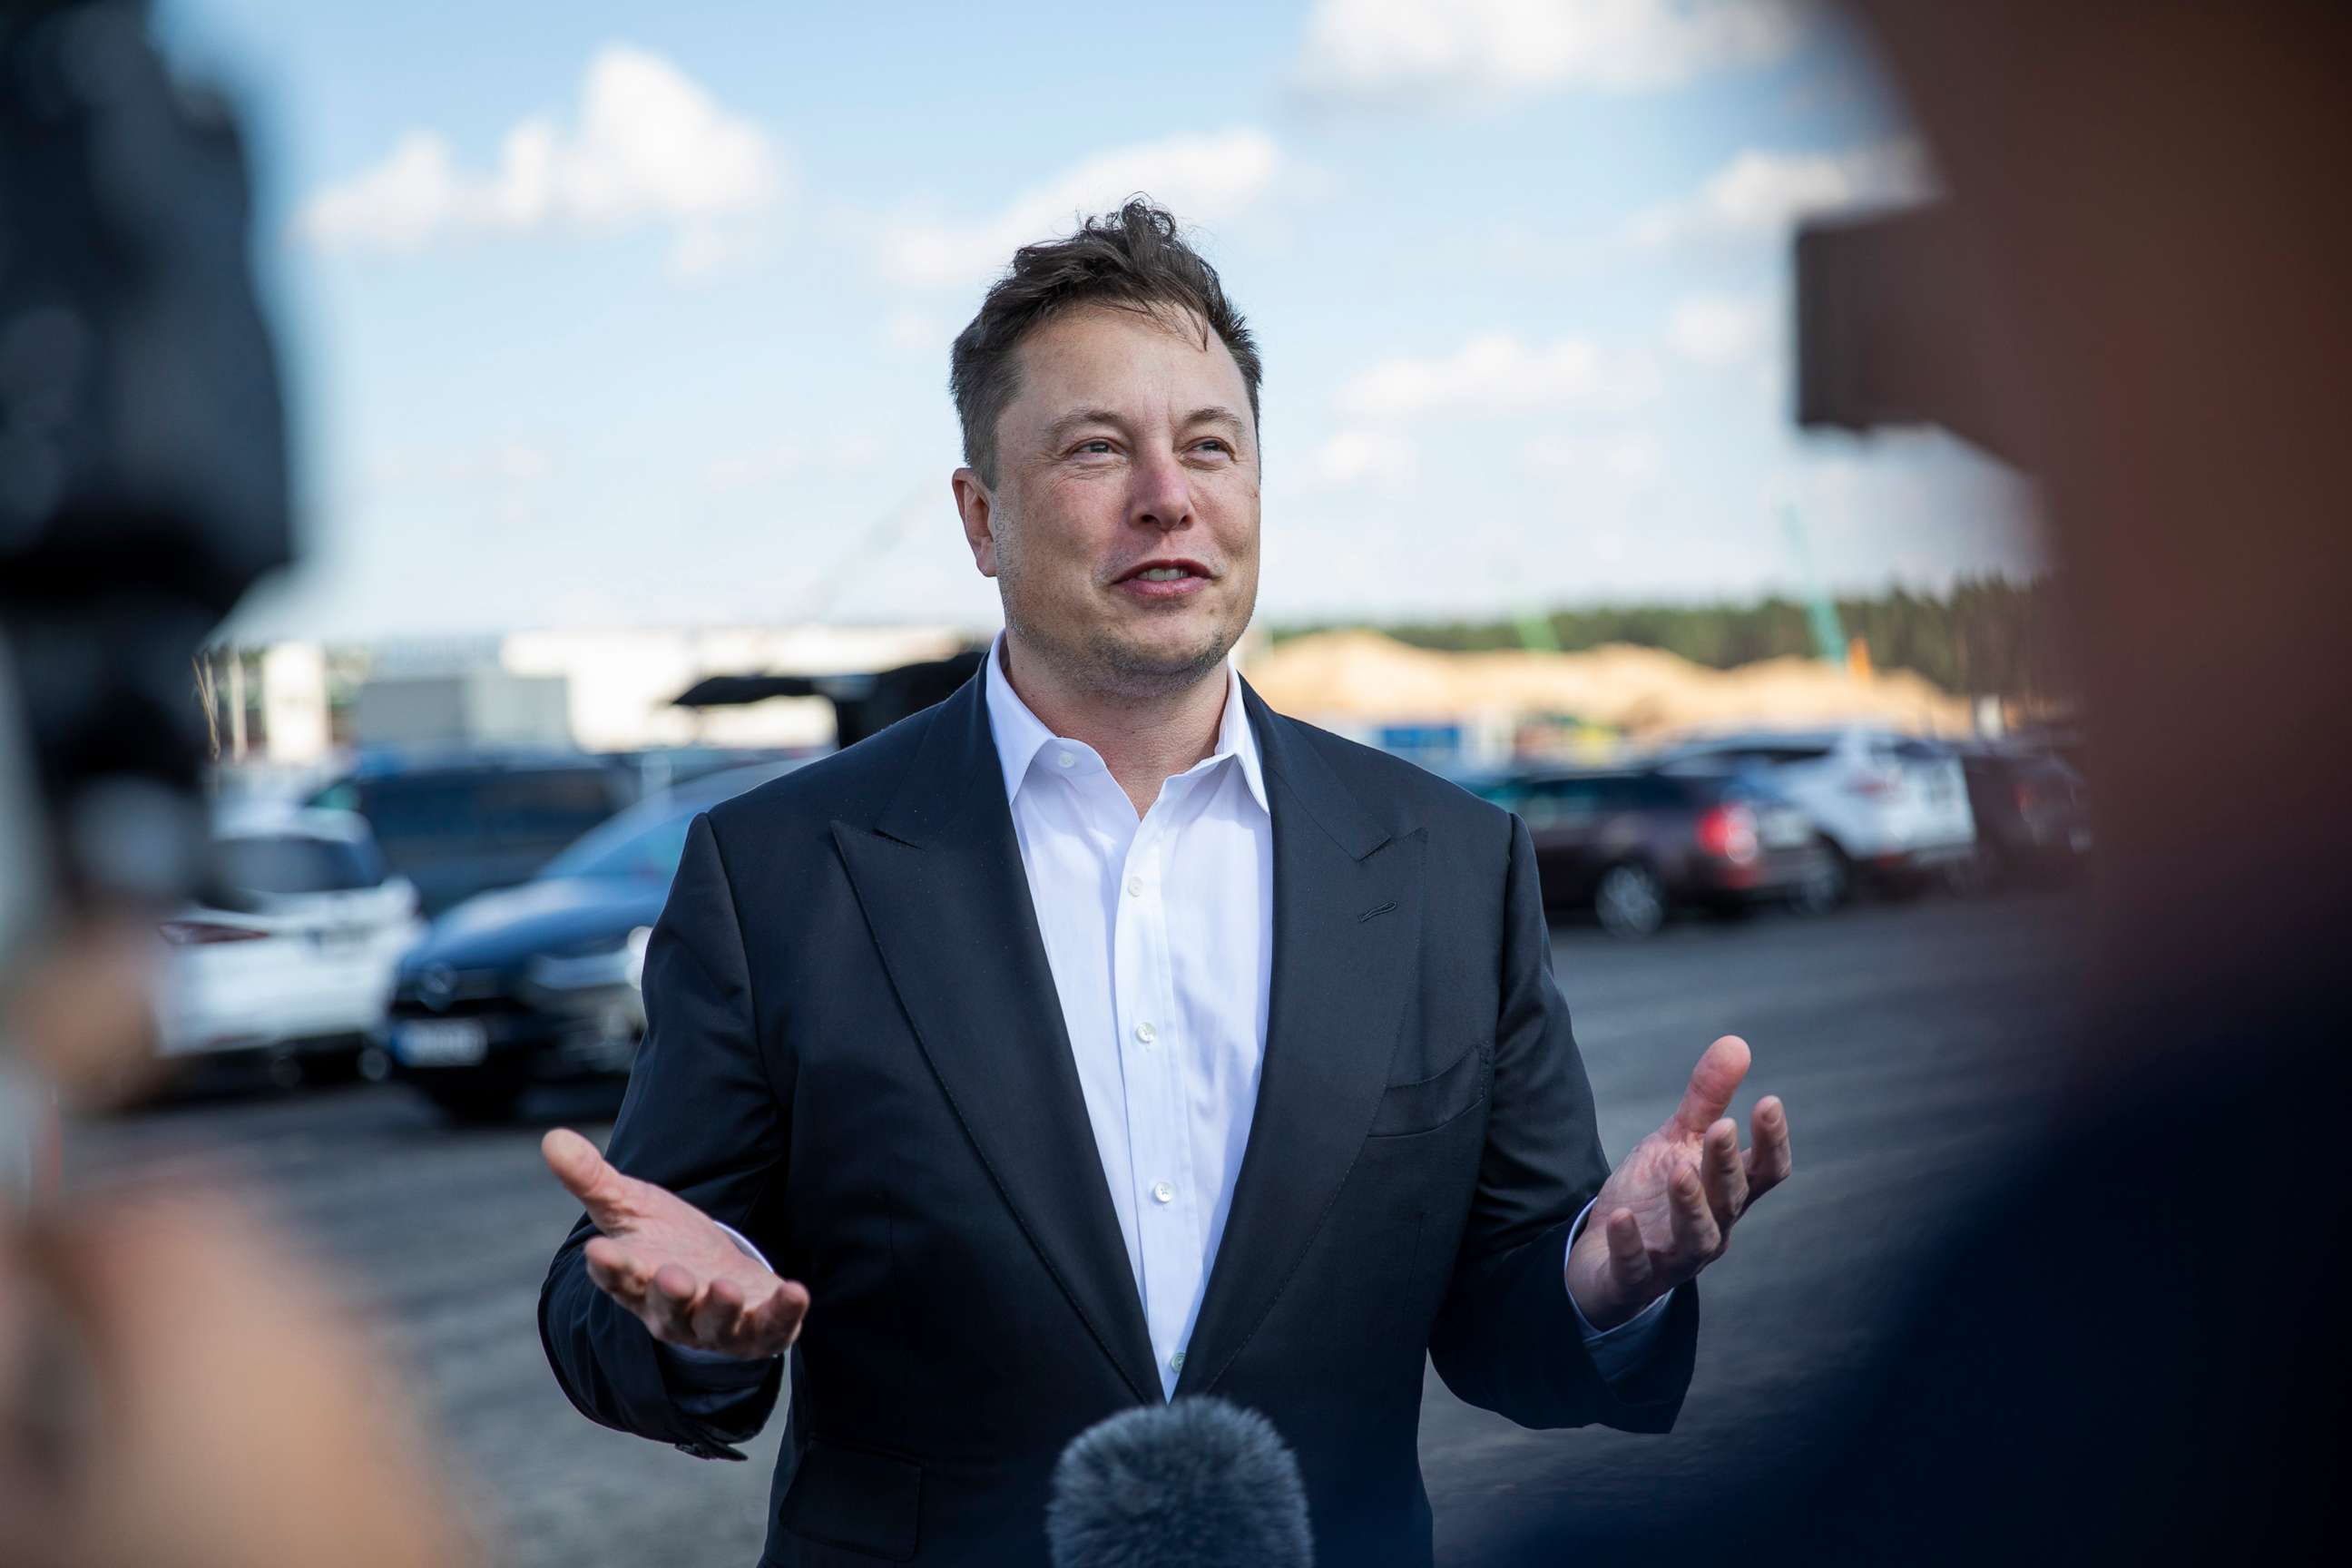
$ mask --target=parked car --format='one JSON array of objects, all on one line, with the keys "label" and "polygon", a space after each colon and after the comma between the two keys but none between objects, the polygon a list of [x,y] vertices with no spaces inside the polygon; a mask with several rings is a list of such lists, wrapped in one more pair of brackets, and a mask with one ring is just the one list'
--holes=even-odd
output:
[{"label": "parked car", "polygon": [[1687,741],[1660,751],[1656,763],[1671,772],[1746,770],[1765,778],[1805,812],[1833,853],[1840,899],[1865,874],[1885,885],[1909,887],[1935,875],[1965,877],[1974,862],[1976,830],[1962,766],[1953,749],[1938,742],[1864,725],[1825,731],[1722,734]]},{"label": "parked car", "polygon": [[215,890],[161,924],[160,938],[167,949],[157,1005],[158,1050],[185,1069],[199,1066],[215,1072],[255,1068],[278,1085],[291,1086],[310,1073],[355,1062],[372,1077],[386,1067],[381,1053],[368,1054],[370,1037],[381,1028],[395,963],[423,930],[415,887],[389,870],[363,819],[348,812],[277,807],[223,821],[214,831]]},{"label": "parked car", "polygon": [[2093,847],[2085,785],[2079,773],[2060,759],[2036,751],[1986,747],[1965,751],[1961,757],[1972,814],[1978,828],[1982,870],[1994,885],[2057,879],[2075,868]]},{"label": "parked car", "polygon": [[478,895],[443,914],[399,963],[384,1032],[395,1073],[459,1121],[488,1121],[509,1115],[525,1089],[537,1083],[626,1074],[646,1021],[640,983],[646,942],[667,896],[694,816],[803,764],[789,759],[712,774],[637,804],[581,837],[521,886]]},{"label": "parked car", "polygon": [[564,847],[639,798],[637,768],[631,763],[578,752],[465,752],[366,755],[350,773],[325,784],[310,798],[313,805],[355,811],[367,818],[391,867],[415,884],[425,914],[435,917],[478,892],[524,883]]},{"label": "parked car", "polygon": [[1619,770],[1530,773],[1472,784],[1475,791],[1517,813],[1528,826],[1548,907],[1587,907],[1610,933],[1629,938],[1653,934],[1677,907],[1700,906],[1731,913],[1773,900],[1816,906],[1830,895],[1833,863],[1803,812],[1760,779],[1732,773]]}]

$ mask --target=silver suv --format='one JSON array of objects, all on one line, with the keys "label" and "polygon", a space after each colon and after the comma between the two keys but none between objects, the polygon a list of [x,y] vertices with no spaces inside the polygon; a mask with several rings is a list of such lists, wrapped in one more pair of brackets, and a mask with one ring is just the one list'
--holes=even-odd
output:
[{"label": "silver suv", "polygon": [[1748,731],[1693,738],[1662,749],[1658,760],[1668,771],[1737,769],[1759,772],[1807,814],[1837,858],[1846,888],[1857,871],[1900,879],[1933,874],[1965,876],[1974,861],[1976,836],[1962,763],[1955,751],[1940,742],[1873,726],[1856,725],[1830,730]]}]

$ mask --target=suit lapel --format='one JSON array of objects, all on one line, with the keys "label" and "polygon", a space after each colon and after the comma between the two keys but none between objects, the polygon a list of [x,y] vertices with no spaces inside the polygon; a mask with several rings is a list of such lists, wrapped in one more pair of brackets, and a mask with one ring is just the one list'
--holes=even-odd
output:
[{"label": "suit lapel", "polygon": [[1258,1097],[1231,1209],[1180,1379],[1179,1394],[1211,1389],[1265,1316],[1306,1251],[1360,1149],[1382,1092],[1419,948],[1423,833],[1396,834],[1371,817],[1297,727],[1269,710],[1244,687],[1265,766],[1273,828],[1273,960],[1267,1030]]},{"label": "suit lapel", "polygon": [[1020,857],[980,683],[984,672],[940,706],[902,789],[872,829],[836,821],[834,836],[888,974],[930,1066],[1005,1201],[1083,1321],[1139,1401],[1161,1397],[1149,1335],[1097,1149]]}]

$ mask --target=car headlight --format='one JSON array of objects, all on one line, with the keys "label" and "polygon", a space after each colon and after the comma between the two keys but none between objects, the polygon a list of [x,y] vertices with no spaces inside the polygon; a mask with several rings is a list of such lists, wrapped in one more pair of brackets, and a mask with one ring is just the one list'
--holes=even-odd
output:
[{"label": "car headlight", "polygon": [[632,931],[626,938],[610,946],[585,953],[543,954],[530,961],[529,972],[531,984],[548,992],[601,989],[620,985],[637,986],[642,970],[643,943],[637,931]]}]

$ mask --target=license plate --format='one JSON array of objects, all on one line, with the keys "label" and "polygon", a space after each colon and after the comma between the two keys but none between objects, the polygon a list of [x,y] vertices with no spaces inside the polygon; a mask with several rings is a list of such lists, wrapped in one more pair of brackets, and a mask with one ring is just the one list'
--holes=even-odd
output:
[{"label": "license plate", "polygon": [[465,1066],[480,1062],[488,1052],[488,1031],[478,1021],[458,1019],[404,1023],[396,1027],[393,1035],[394,1055],[405,1065],[423,1067]]},{"label": "license plate", "polygon": [[1777,848],[1794,847],[1806,843],[1811,837],[1811,824],[1802,814],[1789,812],[1777,812],[1766,815],[1761,826],[1760,838],[1767,847]]}]

